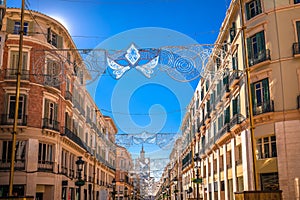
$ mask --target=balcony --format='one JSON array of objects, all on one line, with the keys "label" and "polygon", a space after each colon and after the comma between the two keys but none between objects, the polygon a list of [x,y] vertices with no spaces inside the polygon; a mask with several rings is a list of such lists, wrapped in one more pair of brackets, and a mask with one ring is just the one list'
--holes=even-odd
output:
[{"label": "balcony", "polygon": [[[17,79],[17,75],[18,71],[17,69],[6,69],[5,71],[5,75],[4,79],[11,80],[15,80]],[[29,70],[21,70],[21,80],[29,80]]]},{"label": "balcony", "polygon": [[254,105],[253,108],[253,115],[257,115],[265,113],[272,112],[274,111],[274,101],[269,101],[267,102],[263,102],[259,105]]},{"label": "balcony", "polygon": [[[14,169],[17,170],[25,170],[25,159],[17,159],[16,158],[15,163]],[[5,171],[10,169],[10,160],[0,160],[0,170],[5,170]]]},{"label": "balcony", "polygon": [[[1,114],[0,125],[10,125],[12,126],[14,122],[14,114]],[[27,126],[27,115],[24,115],[20,116],[19,114],[18,119],[17,125],[20,126]]]},{"label": "balcony", "polygon": [[38,171],[48,172],[52,172],[54,167],[54,163],[51,161],[39,161],[38,164]]},{"label": "balcony", "polygon": [[65,99],[71,101],[72,103],[72,93],[69,91],[65,91]]},{"label": "balcony", "polygon": [[230,132],[230,124],[228,123],[224,125],[218,132],[215,137],[215,141],[217,141],[219,139],[225,134],[229,132]]},{"label": "balcony", "polygon": [[47,75],[47,73],[44,77],[44,85],[49,87],[53,87],[59,90],[60,90],[60,86],[61,82],[58,77],[54,77],[50,75]]},{"label": "balcony", "polygon": [[271,60],[270,54],[270,50],[268,49],[264,49],[266,50],[263,50],[253,55],[251,55],[253,56],[249,58],[249,66],[252,66],[265,61],[270,60]]},{"label": "balcony", "polygon": [[43,124],[42,128],[44,129],[48,129],[56,131],[60,131],[59,127],[60,123],[57,121],[46,118],[43,118]]},{"label": "balcony", "polygon": [[234,71],[233,71],[229,78],[229,88],[231,88],[235,86],[239,81],[239,80],[242,75],[242,71],[236,70]]},{"label": "balcony", "polygon": [[300,54],[300,42],[296,43],[293,43],[293,54],[294,56]]},{"label": "balcony", "polygon": [[241,114],[235,114],[231,120],[230,121],[230,128],[234,127],[235,125],[239,124],[245,120],[245,117]]},{"label": "balcony", "polygon": [[77,135],[67,128],[66,127],[63,135],[62,133],[62,136],[66,136],[67,137],[78,145],[82,148],[86,150],[87,150],[84,143],[83,142]]}]

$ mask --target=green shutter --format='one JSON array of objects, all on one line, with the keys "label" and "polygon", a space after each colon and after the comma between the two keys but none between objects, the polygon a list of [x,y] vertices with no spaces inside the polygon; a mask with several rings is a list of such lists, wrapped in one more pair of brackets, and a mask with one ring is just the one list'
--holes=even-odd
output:
[{"label": "green shutter", "polygon": [[258,52],[260,52],[264,50],[265,50],[265,42],[264,35],[264,31],[262,31],[256,34],[258,46]]},{"label": "green shutter", "polygon": [[247,3],[245,4],[246,14],[246,19],[249,20],[250,19],[250,15],[249,4]]},{"label": "green shutter", "polygon": [[236,100],[237,102],[236,101],[237,107],[237,113],[240,113],[240,97],[239,94],[236,98]]},{"label": "green shutter", "polygon": [[237,98],[236,98],[232,100],[233,114],[233,116],[238,113],[237,104]]},{"label": "green shutter", "polygon": [[248,55],[248,59],[251,59],[252,57],[252,45],[251,38],[247,38],[247,47]]},{"label": "green shutter", "polygon": [[262,79],[263,93],[264,104],[264,109],[266,109],[271,108],[270,101],[269,87],[269,83],[268,79],[264,79],[263,81]]},{"label": "green shutter", "polygon": [[252,105],[252,109],[255,110],[256,106],[256,101],[255,94],[254,85],[252,82],[251,87],[251,93]]},{"label": "green shutter", "polygon": [[7,19],[7,25],[6,29],[7,33],[12,34],[14,30],[14,26],[15,22],[12,20],[8,18]]},{"label": "green shutter", "polygon": [[297,21],[296,24],[297,31],[298,43],[300,43],[300,21]]},{"label": "green shutter", "polygon": [[258,1],[255,3],[257,3],[258,13],[262,13],[262,9],[260,0],[256,0]]},{"label": "green shutter", "polygon": [[225,124],[229,123],[230,121],[230,107],[229,105],[225,111]]}]

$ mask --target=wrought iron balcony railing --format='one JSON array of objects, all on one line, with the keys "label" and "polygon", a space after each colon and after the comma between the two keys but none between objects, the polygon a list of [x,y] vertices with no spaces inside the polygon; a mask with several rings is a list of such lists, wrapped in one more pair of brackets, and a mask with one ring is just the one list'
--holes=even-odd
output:
[{"label": "wrought iron balcony railing", "polygon": [[48,129],[56,131],[60,131],[59,126],[60,123],[58,121],[49,119],[47,118],[43,118],[43,124],[42,128],[44,129]]},{"label": "wrought iron balcony railing", "polygon": [[293,55],[295,55],[300,54],[300,42],[296,42],[298,43],[293,43]]},{"label": "wrought iron balcony railing", "polygon": [[62,136],[66,136],[67,137],[74,142],[84,149],[87,150],[84,143],[83,142],[77,135],[67,128],[65,128],[64,130],[64,134],[63,132]]},{"label": "wrought iron balcony railing", "polygon": [[[5,77],[3,78],[10,80],[16,80],[17,78],[17,74],[18,70],[16,69],[6,69],[5,72]],[[21,73],[21,80],[29,80],[29,70],[23,70],[22,68]]]},{"label": "wrought iron balcony railing", "polygon": [[65,99],[71,101],[72,103],[72,93],[69,91],[65,91]]},{"label": "wrought iron balcony railing", "polygon": [[265,61],[267,60],[271,60],[270,54],[270,50],[268,49],[264,49],[266,50],[263,50],[253,55],[249,58],[249,66],[252,66]]},{"label": "wrought iron balcony railing", "polygon": [[[24,170],[25,168],[25,159],[17,159],[16,158],[15,163],[14,169],[17,170]],[[0,160],[0,170],[5,170],[5,171],[10,169],[10,160]]]},{"label": "wrought iron balcony railing", "polygon": [[253,108],[253,115],[257,115],[265,113],[272,112],[274,111],[274,101],[272,100],[273,101],[262,102],[261,105],[257,106],[259,105],[254,105]]},{"label": "wrought iron balcony railing", "polygon": [[54,165],[53,161],[39,161],[38,164],[38,171],[51,172],[53,171]]},{"label": "wrought iron balcony railing", "polygon": [[[0,125],[13,125],[14,119],[14,115],[13,113],[11,114],[1,114]],[[27,115],[20,115],[19,114],[18,119],[17,125],[22,126],[27,126]]]}]

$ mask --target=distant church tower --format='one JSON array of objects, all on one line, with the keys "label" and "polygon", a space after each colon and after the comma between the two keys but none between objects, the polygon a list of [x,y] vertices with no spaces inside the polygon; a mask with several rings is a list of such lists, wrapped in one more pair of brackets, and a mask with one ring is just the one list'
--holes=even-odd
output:
[{"label": "distant church tower", "polygon": [[139,175],[140,181],[140,195],[145,197],[149,195],[147,191],[149,191],[148,184],[148,182],[146,181],[150,180],[150,158],[146,158],[145,155],[144,147],[142,145],[142,148],[140,152],[140,156],[136,161],[136,170]]}]

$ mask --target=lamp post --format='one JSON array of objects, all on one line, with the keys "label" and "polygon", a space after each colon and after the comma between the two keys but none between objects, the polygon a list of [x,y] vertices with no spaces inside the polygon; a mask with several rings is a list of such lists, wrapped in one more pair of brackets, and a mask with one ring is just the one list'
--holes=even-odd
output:
[{"label": "lamp post", "polygon": [[175,187],[174,192],[175,196],[175,200],[177,200],[177,191],[178,193],[177,186],[178,180],[176,176],[173,180]]},{"label": "lamp post", "polygon": [[196,170],[196,179],[193,180],[193,181],[197,186],[196,194],[197,200],[199,200],[199,184],[202,183],[202,178],[200,178],[199,174],[199,170],[201,166],[201,158],[200,158],[198,153],[196,153],[194,159],[194,163]]},{"label": "lamp post", "polygon": [[115,195],[116,191],[115,193],[116,187],[116,182],[115,178],[113,178],[112,183],[113,190],[112,195],[113,200],[115,200]]},{"label": "lamp post", "polygon": [[125,185],[124,192],[124,199],[126,200],[128,196],[128,189]]},{"label": "lamp post", "polygon": [[78,200],[81,200],[81,185],[82,187],[85,183],[84,179],[83,181],[82,178],[81,173],[83,169],[84,161],[83,161],[81,156],[79,156],[77,162],[76,160],[77,170],[77,176],[78,180],[75,183],[75,185],[79,187],[78,190]]}]

